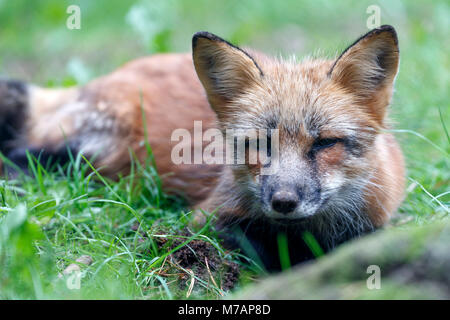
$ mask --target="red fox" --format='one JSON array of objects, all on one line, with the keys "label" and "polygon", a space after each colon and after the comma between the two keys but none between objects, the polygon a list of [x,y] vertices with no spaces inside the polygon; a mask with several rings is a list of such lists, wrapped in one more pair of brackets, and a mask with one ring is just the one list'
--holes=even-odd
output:
[{"label": "red fox", "polygon": [[[59,161],[67,161],[67,148],[93,158],[103,175],[113,177],[130,171],[130,148],[142,162],[148,156],[144,143],[144,120],[148,129],[148,138],[165,191],[183,195],[192,207],[216,213],[219,227],[229,231],[240,229],[268,269],[279,269],[277,237],[281,231],[287,236],[291,262],[296,263],[311,258],[312,254],[303,240],[304,233],[309,231],[326,252],[345,241],[371,231],[385,224],[402,201],[404,186],[404,163],[401,151],[393,136],[384,129],[390,128],[387,113],[399,64],[399,52],[396,32],[392,26],[382,26],[360,37],[337,58],[332,60],[307,58],[302,61],[274,59],[257,52],[242,49],[208,32],[197,32],[192,39],[192,54],[160,54],[132,61],[110,74],[94,80],[82,87],[63,89],[47,89],[17,81],[0,80],[0,151],[19,167],[27,167],[26,149],[46,159],[50,156]],[[262,175],[263,162],[236,164],[175,164],[171,157],[172,150],[179,143],[171,138],[175,129],[183,128],[194,135],[194,121],[201,121],[203,133],[214,127],[224,133],[229,129],[245,129],[278,130],[278,165],[272,174]],[[247,156],[253,152],[247,142],[245,150]]]}]

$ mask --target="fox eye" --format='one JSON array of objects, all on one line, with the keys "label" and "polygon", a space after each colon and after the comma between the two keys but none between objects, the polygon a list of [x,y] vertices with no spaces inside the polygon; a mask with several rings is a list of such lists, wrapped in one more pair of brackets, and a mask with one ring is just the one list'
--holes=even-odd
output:
[{"label": "fox eye", "polygon": [[323,139],[317,139],[314,143],[312,148],[316,151],[323,149],[332,147],[333,146],[341,140],[338,138],[325,138]]}]

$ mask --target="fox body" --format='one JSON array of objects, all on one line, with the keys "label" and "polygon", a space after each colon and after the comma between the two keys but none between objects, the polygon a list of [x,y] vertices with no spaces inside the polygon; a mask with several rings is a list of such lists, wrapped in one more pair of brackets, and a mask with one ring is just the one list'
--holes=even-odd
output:
[{"label": "fox body", "polygon": [[[336,59],[331,60],[306,58],[302,61],[273,59],[257,52],[245,51],[210,33],[200,32],[193,37],[193,54],[174,54],[156,55],[131,62],[109,75],[99,78],[80,88],[46,89],[13,81],[0,82],[0,150],[19,166],[26,163],[25,149],[51,155],[63,160],[67,146],[92,158],[104,175],[113,177],[130,169],[130,148],[142,162],[146,158],[144,120],[148,129],[147,136],[166,191],[180,194],[189,200],[190,206],[217,214],[219,227],[234,231],[240,230],[246,237],[226,237],[228,241],[245,247],[241,240],[246,239],[269,269],[279,269],[277,237],[283,232],[287,237],[291,262],[295,263],[313,257],[304,236],[311,233],[323,249],[328,250],[345,241],[375,229],[387,222],[402,200],[404,185],[404,166],[402,154],[393,136],[384,129],[390,128],[387,113],[400,60],[396,32],[391,26],[382,26],[359,38]],[[170,152],[178,142],[171,139],[173,130],[183,128],[194,134],[194,121],[202,121],[202,131],[215,127],[224,133],[228,129],[245,130],[249,129],[278,130],[278,161],[272,173],[267,175],[261,173],[265,165],[261,162],[225,165],[217,164],[174,164]],[[271,140],[270,135],[258,139],[257,146],[264,140]],[[256,151],[246,145],[246,155]]]}]

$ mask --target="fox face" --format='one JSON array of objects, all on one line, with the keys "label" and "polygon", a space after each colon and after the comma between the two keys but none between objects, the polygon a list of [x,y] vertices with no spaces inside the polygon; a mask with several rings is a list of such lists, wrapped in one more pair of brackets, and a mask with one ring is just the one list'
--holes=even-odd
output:
[{"label": "fox face", "polygon": [[[246,196],[254,214],[261,214],[280,223],[289,222],[323,214],[348,214],[352,211],[359,211],[365,204],[365,194],[369,186],[376,184],[377,169],[373,160],[378,151],[381,130],[386,127],[386,110],[390,102],[399,59],[398,43],[395,31],[391,26],[383,26],[370,32],[356,41],[335,60],[306,59],[299,63],[292,59],[287,61],[271,59],[258,53],[249,53],[212,34],[203,32],[197,33],[193,39],[193,58],[197,74],[206,91],[211,106],[217,115],[219,128],[223,131],[246,132],[253,129],[269,133],[265,136],[260,134],[255,142],[246,136],[246,160],[253,153],[258,152],[258,145],[267,144],[266,152],[271,158],[269,164],[263,161],[235,165],[231,167],[239,191]],[[266,166],[271,166],[270,174],[262,174]]]}]

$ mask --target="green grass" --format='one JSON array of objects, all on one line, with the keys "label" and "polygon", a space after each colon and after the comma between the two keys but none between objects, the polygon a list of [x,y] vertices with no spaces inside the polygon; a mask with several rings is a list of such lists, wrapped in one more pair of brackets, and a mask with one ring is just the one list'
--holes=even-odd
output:
[{"label": "green grass", "polygon": [[[169,256],[179,249],[190,245],[193,240],[200,240],[209,243],[215,254],[225,261],[233,261],[251,268],[251,263],[242,263],[237,252],[227,252],[221,247],[210,221],[200,230],[194,230],[188,236],[180,233],[190,227],[191,213],[184,210],[179,200],[168,197],[162,191],[152,166],[135,163],[131,174],[116,181],[109,181],[101,176],[97,170],[91,170],[91,164],[78,155],[70,164],[63,168],[59,167],[59,173],[48,173],[37,160],[30,157],[31,175],[22,174],[14,181],[1,181],[0,188],[1,217],[0,242],[0,298],[153,298],[186,298],[189,287],[183,284],[195,277],[196,285],[189,297],[216,298],[224,294],[220,271],[214,269],[215,283],[198,277],[171,260]],[[70,290],[66,285],[67,278],[59,279],[58,274],[82,255],[88,255],[94,260],[90,266],[82,266],[83,276],[81,290]]]},{"label": "green grass", "polygon": [[[332,57],[366,30],[366,8],[373,3],[381,7],[381,24],[393,24],[398,31],[401,55],[401,64],[391,111],[391,117],[407,161],[408,181],[406,198],[393,222],[397,225],[426,223],[431,220],[449,218],[450,144],[448,133],[450,126],[449,89],[450,44],[448,40],[450,9],[448,1],[297,1],[208,1],[78,1],[82,14],[81,30],[68,30],[65,25],[66,9],[72,1],[49,0],[43,1],[0,1],[0,75],[32,81],[41,85],[54,86],[80,84],[109,71],[134,58],[156,52],[189,51],[192,33],[201,30],[211,31],[238,44],[252,47],[271,54],[322,55]],[[241,264],[240,280],[236,291],[262,273],[253,262],[223,249],[211,224],[200,230],[189,228],[193,217],[180,200],[167,196],[162,192],[159,179],[150,162],[142,165],[135,163],[131,174],[113,181],[102,178],[80,155],[73,155],[70,164],[51,173],[30,156],[30,175],[20,175],[16,180],[0,180],[0,299],[27,298],[92,298],[119,299],[220,298],[229,292],[222,287],[227,271],[212,268],[189,270],[170,260],[169,254],[194,246],[198,240],[206,241],[221,261]],[[88,266],[80,266],[83,276],[80,290],[70,290],[58,274],[82,255],[89,255],[94,262]],[[289,267],[289,257],[282,255],[283,265]]]}]

